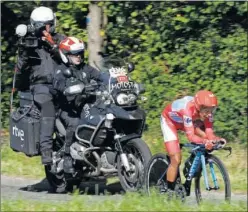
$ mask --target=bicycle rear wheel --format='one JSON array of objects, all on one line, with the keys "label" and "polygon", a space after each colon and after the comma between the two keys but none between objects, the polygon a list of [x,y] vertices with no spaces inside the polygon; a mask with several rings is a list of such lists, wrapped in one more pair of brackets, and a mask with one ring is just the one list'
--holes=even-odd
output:
[{"label": "bicycle rear wheel", "polygon": [[169,161],[168,157],[164,154],[160,153],[158,153],[151,158],[147,165],[145,173],[145,187],[146,191],[150,196],[152,192],[159,193],[164,192],[166,191],[165,187],[166,183],[166,175],[167,169],[169,165]]},{"label": "bicycle rear wheel", "polygon": [[198,204],[203,201],[212,201],[210,202],[217,201],[218,203],[221,201],[227,201],[229,202],[231,198],[231,186],[229,176],[227,170],[224,165],[220,159],[213,155],[209,155],[207,159],[206,160],[206,169],[208,181],[210,189],[211,190],[207,190],[204,182],[204,178],[202,174],[202,172],[199,172],[198,176],[196,176],[195,181],[195,191],[196,199]]}]

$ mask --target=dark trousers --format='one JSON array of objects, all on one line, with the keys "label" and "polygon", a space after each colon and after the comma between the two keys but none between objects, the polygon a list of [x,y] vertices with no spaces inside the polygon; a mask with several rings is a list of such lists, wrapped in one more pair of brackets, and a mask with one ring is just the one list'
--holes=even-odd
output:
[{"label": "dark trousers", "polygon": [[63,123],[65,124],[66,128],[65,146],[65,153],[68,154],[70,153],[70,147],[73,141],[73,139],[74,133],[78,125],[79,121],[78,115],[76,114],[64,111],[62,111],[60,115],[60,119],[61,118]]},{"label": "dark trousers", "polygon": [[41,126],[40,131],[40,151],[43,152],[43,151],[48,149],[52,149],[53,143],[52,136],[54,131],[55,117],[55,109],[53,101],[53,95],[51,94],[51,90],[52,86],[48,84],[38,84],[30,86],[30,89],[34,96],[34,101],[38,108],[40,109],[41,113],[41,118],[40,122]]}]

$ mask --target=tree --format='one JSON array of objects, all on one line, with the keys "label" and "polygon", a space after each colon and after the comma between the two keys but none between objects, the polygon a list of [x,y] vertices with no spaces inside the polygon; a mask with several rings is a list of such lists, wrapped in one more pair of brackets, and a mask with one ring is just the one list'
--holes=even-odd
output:
[{"label": "tree", "polygon": [[102,44],[103,40],[101,34],[100,34],[102,22],[102,9],[95,3],[91,3],[89,6],[89,13],[87,19],[88,42],[89,59],[88,60],[90,65],[96,68],[99,67],[100,67],[101,55],[98,53],[102,51]]}]

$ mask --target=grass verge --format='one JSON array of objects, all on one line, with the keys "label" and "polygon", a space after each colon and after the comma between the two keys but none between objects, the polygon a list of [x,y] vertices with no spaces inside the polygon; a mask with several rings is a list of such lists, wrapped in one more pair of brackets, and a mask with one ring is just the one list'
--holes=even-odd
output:
[{"label": "grass verge", "polygon": [[45,176],[43,166],[42,166],[40,157],[28,157],[22,153],[18,152],[14,152],[9,146],[9,142],[8,137],[5,137],[2,143],[1,144],[1,174],[3,174],[13,176],[21,176],[29,178],[41,178]]},{"label": "grass verge", "polygon": [[127,193],[122,199],[117,202],[116,200],[110,200],[89,202],[89,198],[82,196],[75,195],[72,200],[65,203],[53,203],[32,201],[24,200],[20,199],[15,201],[7,200],[1,200],[1,211],[247,211],[247,205],[245,201],[240,202],[236,202],[229,204],[227,203],[215,204],[211,202],[206,202],[199,206],[195,205],[183,204],[177,200],[169,202],[168,203],[162,195],[159,196],[155,195],[149,196],[144,196],[140,194],[134,193]]}]

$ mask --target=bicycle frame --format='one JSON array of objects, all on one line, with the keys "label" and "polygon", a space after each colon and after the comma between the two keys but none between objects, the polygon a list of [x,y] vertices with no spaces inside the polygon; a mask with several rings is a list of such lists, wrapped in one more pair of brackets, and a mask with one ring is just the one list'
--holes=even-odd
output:
[{"label": "bicycle frame", "polygon": [[[218,190],[219,188],[218,182],[216,176],[213,165],[213,162],[210,160],[208,161],[209,163],[211,175],[214,185],[214,187],[210,187],[209,185],[209,181],[207,173],[206,164],[206,155],[207,153],[204,145],[198,145],[196,146],[192,144],[185,144],[182,146],[187,147],[195,147],[191,150],[194,154],[195,152],[195,157],[193,161],[192,165],[189,172],[189,177],[185,180],[191,181],[196,172],[201,168],[202,168],[202,172],[204,180],[204,182],[206,190],[210,191],[211,190]],[[196,160],[200,160],[200,166],[196,163],[199,162]]]},{"label": "bicycle frame", "polygon": [[218,190],[219,188],[217,180],[214,169],[212,161],[209,161],[209,163],[212,179],[214,183],[214,187],[210,187],[209,185],[209,181],[207,173],[206,164],[206,160],[205,160],[206,158],[203,152],[200,152],[201,162],[202,171],[204,179],[204,183],[205,183],[206,190],[210,191],[211,190]]}]

